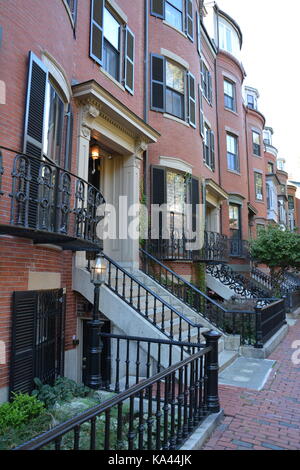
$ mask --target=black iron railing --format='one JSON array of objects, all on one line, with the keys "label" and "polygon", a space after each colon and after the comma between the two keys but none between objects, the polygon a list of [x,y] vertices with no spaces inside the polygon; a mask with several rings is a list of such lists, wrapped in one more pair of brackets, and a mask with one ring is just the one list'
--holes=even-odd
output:
[{"label": "black iron railing", "polygon": [[179,341],[184,341],[191,342],[192,339],[199,343],[200,339],[202,325],[193,321],[178,310],[167,301],[154,292],[141,281],[123,268],[117,263],[106,255],[103,255],[107,261],[107,269],[108,273],[106,283],[107,287],[143,317],[168,337],[172,339],[176,338]]},{"label": "black iron railing", "polygon": [[99,245],[101,241],[97,236],[96,230],[99,220],[98,209],[105,202],[101,192],[89,183],[68,171],[63,169],[47,159],[41,159],[28,155],[20,153],[1,147],[3,151],[2,164],[0,158],[0,186],[2,175],[1,200],[1,233],[8,233],[28,237],[41,242],[47,238],[48,242],[64,243],[79,240],[87,243],[82,249],[88,249],[88,245]]},{"label": "black iron railing", "polygon": [[218,340],[220,335],[210,332],[206,334],[206,346],[196,353],[147,379],[106,401],[57,426],[51,430],[16,448],[15,450],[35,450],[39,449],[56,450],[172,450],[180,448],[184,442],[205,417],[220,410],[218,395]]},{"label": "black iron railing", "polygon": [[244,258],[248,259],[250,257],[249,248],[249,243],[247,240],[243,240],[236,238],[232,238],[228,240],[229,246],[229,256],[234,257]]},{"label": "black iron railing", "polygon": [[108,369],[112,370],[111,377],[107,377],[102,383],[102,388],[111,391],[118,393],[127,389],[131,386],[139,383],[141,380],[148,379],[155,374],[179,361],[182,361],[189,354],[193,355],[205,346],[201,344],[158,339],[106,333],[100,333],[103,348],[109,352],[107,360],[110,364]]},{"label": "black iron railing", "polygon": [[241,274],[237,273],[231,269],[228,265],[222,263],[220,264],[207,265],[206,270],[208,274],[209,274],[226,286],[230,288],[234,293],[244,298],[267,298],[273,296],[269,289],[263,286],[259,285],[250,278],[246,277]]},{"label": "black iron railing", "polygon": [[[143,271],[165,289],[185,303],[189,307],[200,315],[212,325],[227,334],[240,335],[241,339],[241,344],[256,345],[257,326],[256,307],[270,305],[279,300],[276,298],[259,296],[257,290],[257,295],[250,299],[246,298],[241,298],[235,301],[234,305],[226,307],[212,299],[195,286],[166,266],[146,251],[141,248],[141,264]],[[206,269],[215,269],[217,265],[208,265]]]},{"label": "black iron railing", "polygon": [[228,259],[228,241],[227,236],[214,232],[204,231],[203,247],[201,249],[193,250],[186,249],[190,241],[185,236],[184,232],[176,236],[172,232],[169,239],[161,239],[153,240],[151,239],[147,240],[145,245],[146,251],[152,254],[158,259],[166,261],[176,261],[180,260],[184,261],[201,260],[207,262],[224,261]]},{"label": "black iron railing", "polygon": [[286,314],[285,299],[279,299],[271,304],[263,307],[256,307],[255,311],[256,313],[256,339],[255,348],[262,348],[265,343],[286,323]]}]

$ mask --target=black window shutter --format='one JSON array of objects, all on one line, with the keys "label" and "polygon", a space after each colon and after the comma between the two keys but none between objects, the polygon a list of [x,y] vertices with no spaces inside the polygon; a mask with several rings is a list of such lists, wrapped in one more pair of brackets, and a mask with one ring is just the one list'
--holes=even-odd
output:
[{"label": "black window shutter", "polygon": [[199,107],[200,117],[199,115],[200,122],[199,127],[202,138],[204,137],[204,120],[203,103],[203,99],[202,88],[200,84],[199,85],[198,89],[199,97]]},{"label": "black window shutter", "polygon": [[[152,169],[152,204],[160,205],[166,203],[166,172],[165,168],[161,167],[157,167],[153,166]],[[162,238],[162,215],[160,212],[159,217],[159,227],[152,227],[152,233],[156,233],[156,237]],[[158,228],[158,233],[156,232]]]},{"label": "black window shutter", "polygon": [[195,78],[190,72],[188,75],[188,86],[189,98],[188,102],[189,108],[189,122],[191,126],[196,127],[196,104],[195,83]]},{"label": "black window shutter", "polygon": [[151,54],[151,109],[157,111],[164,112],[165,108],[165,61],[164,57],[155,54]]},{"label": "black window shutter", "polygon": [[25,117],[24,140],[23,144],[24,153],[38,158],[30,160],[30,170],[31,178],[29,194],[30,199],[28,206],[28,225],[32,228],[36,228],[37,222],[38,179],[39,175],[40,163],[38,159],[42,158],[43,148],[44,119],[46,92],[48,77],[48,71],[44,64],[30,51],[29,58],[28,80]]},{"label": "black window shutter", "polygon": [[90,35],[90,56],[98,63],[102,66],[103,54],[103,28],[104,6],[104,0],[91,0],[91,12]]},{"label": "black window shutter", "polygon": [[211,105],[212,103],[212,76],[210,72],[208,74],[208,100]]},{"label": "black window shutter", "polygon": [[48,78],[48,71],[44,64],[30,51],[29,56],[28,83],[27,92],[25,118],[24,141],[23,146],[24,152],[40,158],[42,156],[43,142],[44,118],[44,114],[46,89]]},{"label": "black window shutter", "polygon": [[198,11],[196,11],[196,15],[197,31],[197,49],[200,56],[201,54],[201,24],[200,15]]},{"label": "black window shutter", "polygon": [[151,15],[154,16],[164,19],[165,15],[164,10],[164,0],[151,0]]},{"label": "black window shutter", "polygon": [[194,35],[193,8],[193,1],[191,0],[186,0],[186,8],[185,6],[186,12],[186,33],[189,39],[192,41],[194,40]]},{"label": "black window shutter", "polygon": [[69,104],[68,112],[66,115],[66,129],[65,150],[65,164],[64,166],[67,171],[71,171],[72,157],[72,148],[73,126],[73,114],[71,105]]},{"label": "black window shutter", "polygon": [[195,178],[191,178],[191,194],[192,214],[192,230],[195,232],[197,228],[197,223],[196,225],[197,217],[197,207],[200,203],[200,201],[199,180]]},{"label": "black window shutter", "polygon": [[213,171],[215,170],[215,140],[214,133],[211,129],[210,134],[210,166]]},{"label": "black window shutter", "polygon": [[30,393],[33,387],[34,369],[35,329],[37,302],[37,291],[28,291],[26,292],[14,292],[13,297],[13,313],[12,336],[11,362],[10,377],[10,393],[15,392]]},{"label": "black window shutter", "polygon": [[126,25],[125,36],[125,77],[124,84],[126,89],[132,94],[134,94],[134,65],[135,43],[135,39],[134,35],[130,29]]}]

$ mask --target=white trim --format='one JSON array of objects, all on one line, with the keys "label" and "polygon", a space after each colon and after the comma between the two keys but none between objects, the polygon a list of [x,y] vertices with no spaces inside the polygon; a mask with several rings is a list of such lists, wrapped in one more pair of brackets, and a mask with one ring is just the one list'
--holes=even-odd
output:
[{"label": "white trim", "polygon": [[105,4],[106,2],[114,11],[120,18],[126,25],[128,22],[128,18],[127,16],[115,1],[116,0],[105,0]]},{"label": "white trim", "polygon": [[189,63],[181,57],[174,53],[164,48],[161,48],[160,53],[165,57],[176,62],[181,65],[186,69],[189,70],[190,68]]},{"label": "white trim", "polygon": [[71,87],[67,78],[67,76],[63,68],[49,52],[43,50],[42,55],[42,61],[47,68],[49,73],[54,79],[57,83],[60,89],[63,94],[63,100],[68,103],[70,102],[72,96],[72,92]]},{"label": "white trim", "polygon": [[110,74],[101,66],[100,67],[100,72],[102,73],[108,78],[123,91],[125,91],[125,87]]},{"label": "white trim", "polygon": [[163,24],[171,28],[182,35],[183,37],[187,38],[187,35],[182,31],[167,21],[165,20],[163,20]]},{"label": "white trim", "polygon": [[190,173],[191,175],[193,172],[193,166],[181,159],[176,157],[160,156],[159,163],[160,161],[160,165],[182,171],[186,173]]},{"label": "white trim", "polygon": [[72,18],[72,14],[69,6],[66,0],[62,0],[66,9],[66,11],[67,11],[73,30],[75,26],[73,16]]},{"label": "white trim", "polygon": [[175,121],[184,125],[188,127],[190,127],[190,125],[185,121],[179,118],[177,118],[177,117],[167,113],[163,113],[163,117],[164,117],[171,120]]}]

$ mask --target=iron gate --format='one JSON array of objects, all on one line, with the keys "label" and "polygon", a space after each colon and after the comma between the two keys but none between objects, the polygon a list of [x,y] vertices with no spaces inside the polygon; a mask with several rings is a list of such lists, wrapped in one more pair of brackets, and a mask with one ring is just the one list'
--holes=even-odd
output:
[{"label": "iron gate", "polygon": [[15,392],[30,393],[34,387],[33,379],[37,377],[43,382],[51,385],[59,375],[63,375],[64,369],[64,307],[65,303],[64,300],[63,289],[56,289],[54,290],[28,291],[22,292],[14,292],[13,299],[12,342],[12,346],[10,376],[10,393]]}]

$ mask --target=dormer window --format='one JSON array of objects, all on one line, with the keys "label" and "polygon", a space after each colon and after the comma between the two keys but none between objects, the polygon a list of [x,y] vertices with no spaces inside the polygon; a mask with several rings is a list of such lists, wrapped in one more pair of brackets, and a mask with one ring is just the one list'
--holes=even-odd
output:
[{"label": "dormer window", "polygon": [[219,25],[218,31],[219,35],[219,48],[228,52],[236,57],[239,57],[240,49],[240,40],[236,29],[228,22],[223,17],[219,17],[218,25]]}]

